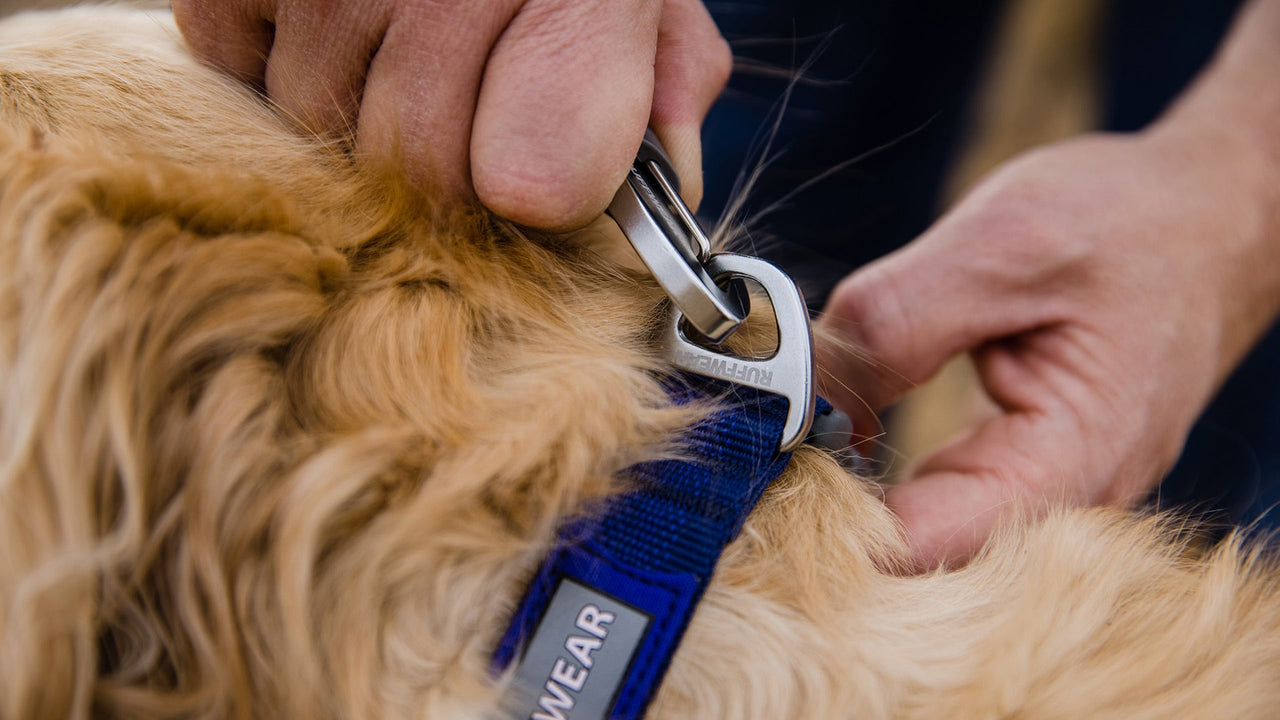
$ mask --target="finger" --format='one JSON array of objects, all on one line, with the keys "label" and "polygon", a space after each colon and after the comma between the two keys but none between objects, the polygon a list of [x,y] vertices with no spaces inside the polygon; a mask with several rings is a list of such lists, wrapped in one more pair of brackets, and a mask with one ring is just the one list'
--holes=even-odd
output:
[{"label": "finger", "polygon": [[470,146],[474,185],[480,200],[495,213],[523,224],[558,230],[580,227],[602,212],[625,177],[643,136],[652,103],[659,4],[640,0],[531,0],[521,10],[495,46],[484,73]]},{"label": "finger", "polygon": [[276,8],[275,33],[265,71],[265,87],[273,102],[301,127],[318,134],[354,131],[354,120],[369,63],[386,30],[389,16],[388,4],[379,0],[357,0],[353,2],[331,2],[323,4],[285,0]]},{"label": "finger", "polygon": [[369,66],[358,120],[357,147],[366,160],[384,163],[402,173],[427,196],[446,202],[472,199],[469,148],[478,92],[488,53],[518,9],[518,0],[479,3],[460,0],[408,4],[391,16],[382,43]]},{"label": "finger", "polygon": [[1051,291],[1048,278],[1056,271],[1055,260],[1032,252],[1009,253],[987,228],[964,217],[944,220],[915,242],[847,277],[835,288],[819,322],[840,342],[821,342],[816,350],[825,374],[841,379],[846,387],[834,387],[831,400],[848,413],[863,404],[877,410],[887,406],[907,390],[929,378],[951,357],[989,342],[1061,321],[1070,311],[1068,294]]},{"label": "finger", "polygon": [[705,6],[698,0],[665,0],[659,25],[655,70],[655,83],[650,123],[662,142],[681,180],[681,194],[690,207],[696,209],[703,194],[701,138],[701,126],[712,104],[724,88],[732,69],[732,55],[728,44],[720,34]]}]

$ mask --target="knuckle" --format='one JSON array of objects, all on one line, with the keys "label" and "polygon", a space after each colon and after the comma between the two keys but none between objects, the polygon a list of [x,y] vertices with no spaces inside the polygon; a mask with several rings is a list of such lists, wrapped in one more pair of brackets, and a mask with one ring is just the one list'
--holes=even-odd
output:
[{"label": "knuckle", "polygon": [[708,83],[716,94],[725,86],[733,70],[733,58],[731,46],[717,31],[705,46],[706,56],[702,64],[705,70]]},{"label": "knuckle", "polygon": [[664,4],[660,32],[664,36],[660,43],[660,51],[668,56],[667,61],[680,68],[679,73],[686,77],[691,87],[699,96],[699,100],[708,103],[723,87],[732,71],[733,63],[732,51],[704,6],[696,0],[670,0]]},{"label": "knuckle", "polygon": [[859,284],[853,297],[860,305],[863,328],[864,340],[876,350],[881,351],[898,344],[904,335],[911,335],[903,332],[905,317],[896,286],[891,279],[880,274],[871,278],[877,282],[866,282]]},{"label": "knuckle", "polygon": [[905,345],[911,336],[905,312],[894,285],[882,276],[854,275],[842,282],[833,293],[831,313],[835,322],[869,359],[883,382],[896,390],[911,378],[904,377],[896,359],[906,350],[909,358],[909,350]]}]

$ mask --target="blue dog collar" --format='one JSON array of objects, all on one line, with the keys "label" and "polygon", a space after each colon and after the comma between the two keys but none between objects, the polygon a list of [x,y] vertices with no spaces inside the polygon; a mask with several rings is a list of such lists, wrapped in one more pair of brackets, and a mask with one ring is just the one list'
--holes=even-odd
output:
[{"label": "blue dog collar", "polygon": [[[688,431],[680,459],[652,461],[630,467],[626,474],[634,489],[610,500],[601,514],[567,524],[559,533],[558,543],[535,576],[492,660],[495,672],[503,672],[517,661],[511,694],[512,717],[533,720],[624,720],[641,718],[658,687],[725,546],[734,539],[767,486],[786,468],[791,454],[777,452],[788,414],[786,398],[750,389],[733,388],[733,406],[718,411]],[[724,385],[692,378],[690,384],[668,389],[676,404],[724,397]],[[820,412],[829,412],[830,406],[819,400]]]}]

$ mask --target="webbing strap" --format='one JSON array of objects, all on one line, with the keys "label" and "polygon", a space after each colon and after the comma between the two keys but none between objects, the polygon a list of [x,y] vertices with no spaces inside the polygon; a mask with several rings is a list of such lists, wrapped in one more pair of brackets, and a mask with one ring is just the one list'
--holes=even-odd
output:
[{"label": "webbing strap", "polygon": [[668,390],[676,404],[719,398],[727,406],[687,431],[679,458],[637,464],[626,471],[633,489],[612,499],[600,514],[567,524],[559,533],[559,543],[536,574],[494,656],[494,670],[502,672],[518,659],[512,695],[512,717],[540,720],[624,720],[642,718],[725,546],[734,539],[765,489],[785,468],[791,455],[777,453],[788,408],[784,397],[735,386],[726,395],[725,385],[692,377]]}]

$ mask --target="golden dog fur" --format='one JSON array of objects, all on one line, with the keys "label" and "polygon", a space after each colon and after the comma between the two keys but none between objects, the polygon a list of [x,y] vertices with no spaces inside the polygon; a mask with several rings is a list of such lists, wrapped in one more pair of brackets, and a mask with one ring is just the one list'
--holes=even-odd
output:
[{"label": "golden dog fur", "polygon": [[[0,718],[477,718],[497,716],[502,686],[487,677],[488,655],[560,522],[618,489],[618,470],[665,449],[691,413],[669,407],[657,379],[663,368],[652,338],[664,308],[652,284],[568,240],[526,237],[482,217],[434,214],[377,172],[353,170],[341,149],[298,138],[257,96],[190,59],[166,14],[88,7],[50,16],[19,16],[0,26],[0,546]],[[653,718],[1266,718],[1280,714],[1280,606],[1275,565],[1235,541],[1192,551],[1173,521],[1106,510],[1060,511],[1038,526],[1006,529],[965,569],[908,577],[891,573],[905,546],[873,483],[849,476],[820,450],[803,447],[728,550],[650,712]]]}]

